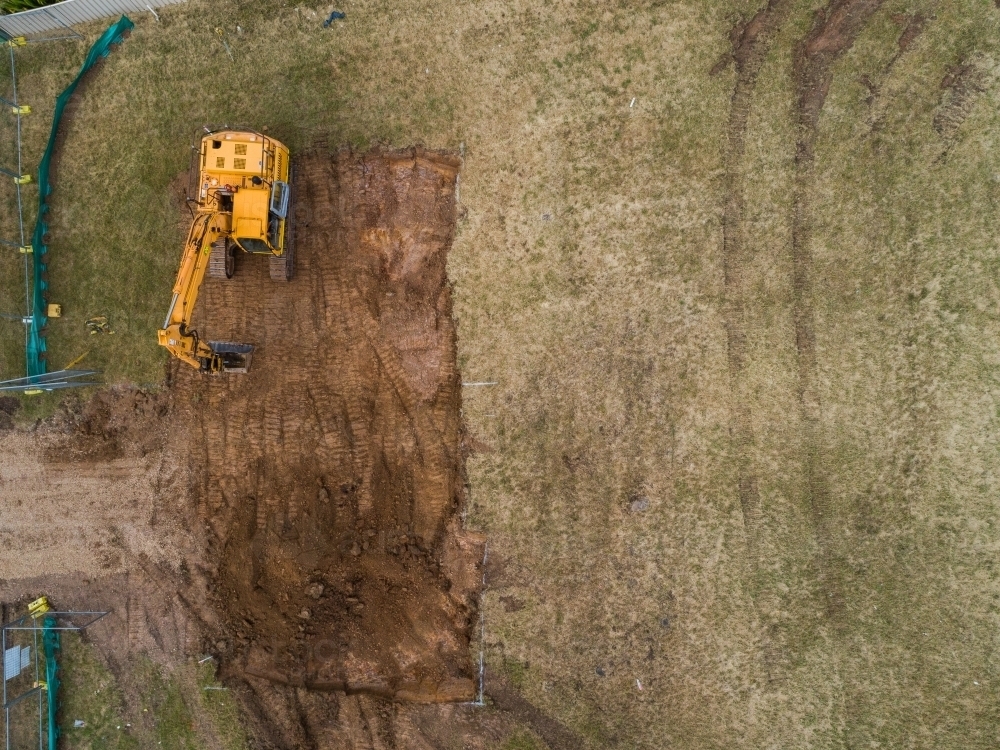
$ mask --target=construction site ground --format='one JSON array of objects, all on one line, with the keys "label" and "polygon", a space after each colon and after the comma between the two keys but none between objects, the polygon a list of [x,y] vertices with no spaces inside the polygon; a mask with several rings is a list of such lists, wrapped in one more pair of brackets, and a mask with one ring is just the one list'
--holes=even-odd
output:
[{"label": "construction site ground", "polygon": [[[345,742],[352,731],[336,719],[345,695],[371,696],[401,703],[471,703],[479,698],[479,670],[469,641],[478,631],[485,538],[463,530],[459,513],[466,505],[463,434],[451,293],[444,268],[454,229],[457,157],[420,150],[333,153],[321,142],[294,160],[295,277],[289,284],[271,282],[266,261],[245,255],[233,280],[205,281],[194,325],[209,340],[252,341],[256,344],[250,374],[212,377],[171,362],[167,386],[155,393],[123,388],[100,393],[27,435],[16,432],[5,438],[4,498],[25,514],[8,513],[3,535],[19,566],[5,568],[10,578],[28,578],[37,570],[73,572],[89,557],[88,575],[111,580],[125,607],[96,587],[65,593],[55,579],[45,584],[58,602],[83,600],[93,609],[102,598],[113,612],[92,637],[123,676],[134,666],[127,654],[139,651],[175,668],[203,653],[217,665],[217,676],[241,693],[257,740],[285,748]],[[36,544],[41,502],[50,509],[57,560]]]},{"label": "construction site ground", "polygon": [[[485,750],[935,747],[993,748],[1000,744],[1000,677],[997,662],[1000,318],[1000,151],[1000,7],[970,0],[766,0],[509,3],[282,0],[190,0],[135,17],[136,30],[89,81],[66,128],[51,212],[49,285],[65,314],[48,325],[50,366],[84,358],[109,384],[99,391],[0,402],[0,598],[8,618],[41,592],[60,606],[112,610],[111,616],[65,648],[64,740],[69,748],[481,748]],[[205,282],[196,325],[209,337],[257,344],[249,375],[210,379],[166,361],[156,344],[188,221],[180,195],[197,127],[228,122],[252,125],[286,142],[297,157],[298,274],[287,287],[270,283],[263,259],[243,258],[234,280]],[[38,162],[55,97],[81,63],[87,44],[71,42],[18,49],[26,164]],[[11,376],[23,374],[20,255],[0,253],[0,363]],[[85,322],[106,315],[113,333],[88,334]],[[8,211],[0,213],[0,237],[13,237]]]}]

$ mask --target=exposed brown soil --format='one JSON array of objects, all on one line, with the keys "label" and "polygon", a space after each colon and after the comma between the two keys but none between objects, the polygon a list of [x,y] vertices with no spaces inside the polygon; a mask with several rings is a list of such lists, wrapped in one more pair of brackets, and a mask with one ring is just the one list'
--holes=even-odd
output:
[{"label": "exposed brown soil", "polygon": [[91,576],[116,574],[128,568],[126,555],[143,555],[151,560],[176,565],[189,553],[173,495],[186,486],[175,459],[164,452],[165,430],[147,428],[165,419],[168,407],[167,394],[147,394],[133,390],[102,391],[86,404],[66,402],[64,410],[42,427],[27,433],[21,430],[8,430],[0,440],[5,459],[0,467],[0,492],[4,505],[4,524],[1,533],[7,553],[0,562],[0,579],[28,578],[41,574],[80,573]]},{"label": "exposed brown soil", "polygon": [[460,531],[454,513],[463,501],[460,389],[445,263],[455,217],[454,186],[459,163],[451,157],[421,152],[328,155],[324,148],[298,160],[295,179],[297,272],[290,285],[277,285],[269,280],[266,264],[246,256],[234,280],[204,284],[199,329],[208,339],[254,342],[257,348],[249,375],[211,378],[177,365],[174,380],[178,413],[190,426],[190,455],[195,462],[194,490],[215,569],[213,598],[229,640],[219,646],[231,671],[318,690],[345,690],[418,701],[472,700],[475,688],[468,652],[484,540]]},{"label": "exposed brown soil", "polygon": [[[832,0],[827,6],[817,11],[813,27],[795,47],[793,68],[796,90],[796,114],[798,122],[804,129],[799,140],[799,158],[812,158],[811,145],[815,128],[832,79],[832,64],[849,49],[874,12],[881,6],[883,0]],[[808,147],[809,154],[801,154],[802,147]],[[910,33],[918,34],[921,27]],[[901,36],[900,47],[904,47]]]}]

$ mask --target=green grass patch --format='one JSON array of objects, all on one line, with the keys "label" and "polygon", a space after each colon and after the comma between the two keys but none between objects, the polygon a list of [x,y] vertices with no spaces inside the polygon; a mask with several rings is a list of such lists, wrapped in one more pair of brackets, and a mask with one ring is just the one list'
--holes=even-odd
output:
[{"label": "green grass patch", "polygon": [[524,731],[517,731],[504,742],[499,748],[499,750],[543,750],[546,746],[531,734]]},{"label": "green grass patch", "polygon": [[[132,750],[142,747],[137,734],[138,729],[129,726],[124,694],[113,676],[100,662],[90,647],[75,633],[67,632],[62,635],[62,647],[59,655],[61,684],[59,717],[61,734],[60,745],[65,750]],[[84,722],[84,727],[73,727],[77,720]]]},{"label": "green grass patch", "polygon": [[200,691],[201,705],[211,720],[216,734],[225,750],[245,750],[248,746],[247,735],[244,724],[241,720],[239,708],[228,690],[216,680],[216,669],[214,660],[210,660],[197,667],[197,684]]},{"label": "green grass patch", "polygon": [[164,675],[163,670],[148,659],[139,658],[133,676],[139,687],[143,713],[148,714],[147,730],[157,747],[166,750],[197,750],[200,746],[195,734],[194,714],[190,706],[191,696],[183,693],[181,684],[175,679]]},{"label": "green grass patch", "polygon": [[[101,662],[92,648],[75,633],[63,634],[63,645],[60,657],[62,686],[60,694],[61,747],[71,750],[127,750],[146,747],[171,750],[192,750],[209,747],[231,750],[245,750],[248,746],[247,734],[236,705],[228,690],[206,689],[223,687],[216,680],[212,663],[183,665],[170,674],[141,654],[131,660],[123,676],[117,678]],[[76,720],[84,721],[84,727],[73,727]]]}]

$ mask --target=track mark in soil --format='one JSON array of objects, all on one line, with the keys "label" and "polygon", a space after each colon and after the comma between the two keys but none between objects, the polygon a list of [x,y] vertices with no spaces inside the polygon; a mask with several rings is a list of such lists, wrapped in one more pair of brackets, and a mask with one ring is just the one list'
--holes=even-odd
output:
[{"label": "track mark in soil", "polygon": [[930,19],[928,16],[918,13],[911,16],[894,16],[893,20],[902,25],[905,24],[901,33],[897,41],[898,51],[890,64],[893,64],[911,46],[924,30],[927,23]]},{"label": "track mark in soil", "polygon": [[810,249],[810,214],[809,194],[815,175],[815,140],[818,121],[832,79],[834,62],[850,47],[872,15],[881,6],[882,0],[833,0],[826,8],[818,12],[812,29],[796,46],[794,51],[795,115],[799,134],[796,145],[792,229],[793,316],[798,368],[798,396],[803,426],[803,443],[807,493],[814,529],[819,548],[819,577],[827,614],[834,623],[841,623],[845,604],[843,585],[838,577],[839,566],[832,536],[833,521],[829,482],[824,468],[825,454],[821,424],[821,404],[816,382],[817,372],[815,317],[812,301],[812,257]]},{"label": "track mark in soil", "polygon": [[[745,527],[749,559],[755,570],[760,568],[761,506],[753,457],[755,442],[746,376],[747,348],[745,270],[749,262],[745,241],[745,165],[744,161],[746,132],[751,102],[758,74],[774,35],[788,16],[792,5],[788,0],[772,0],[749,20],[736,23],[730,34],[732,52],[717,63],[712,72],[717,73],[729,60],[735,65],[736,79],[731,99],[726,157],[726,190],[723,217],[724,318],[727,335],[727,348],[732,408],[730,428],[737,459],[737,489]],[[768,626],[763,635],[765,665],[770,681],[777,680],[780,669],[782,649],[776,641],[777,631]],[[761,620],[767,621],[776,616],[777,608],[775,593],[766,589],[753,598]]]},{"label": "track mark in soil", "polygon": [[958,130],[971,113],[981,94],[988,90],[995,76],[989,71],[993,66],[986,61],[977,59],[970,59],[962,61],[951,67],[941,81],[942,94],[933,119],[933,127],[949,147],[956,140]]},{"label": "track mark in soil", "polygon": [[[924,31],[929,21],[934,17],[918,13],[913,15],[896,14],[892,16],[893,22],[900,26],[902,30],[897,40],[897,50],[879,76],[883,80],[889,75],[893,68]],[[879,85],[866,74],[861,76],[859,80],[869,92],[864,103],[871,108],[874,108],[879,99],[881,91]],[[880,118],[874,118],[870,123],[873,130],[877,129],[880,125]]]},{"label": "track mark in soil", "polygon": [[519,723],[523,723],[543,739],[550,750],[575,750],[585,746],[581,737],[557,720],[543,712],[520,695],[507,681],[502,675],[487,667],[486,672],[487,693],[499,709],[512,715]]},{"label": "track mark in soil", "polygon": [[866,117],[867,132],[864,137],[868,138],[882,130],[891,104],[883,98],[882,85],[890,76],[894,67],[914,45],[916,41],[924,32],[928,24],[935,20],[936,15],[917,13],[912,15],[898,14],[891,16],[892,21],[900,27],[900,33],[897,39],[897,50],[883,70],[874,78],[866,74],[861,75],[859,81],[868,91],[863,103],[869,108]]}]

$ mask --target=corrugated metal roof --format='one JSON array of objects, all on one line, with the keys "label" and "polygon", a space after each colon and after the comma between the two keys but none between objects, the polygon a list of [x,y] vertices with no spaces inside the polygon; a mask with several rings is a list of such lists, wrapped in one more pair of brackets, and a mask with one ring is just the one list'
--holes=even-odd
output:
[{"label": "corrugated metal roof", "polygon": [[113,16],[128,12],[139,12],[167,5],[185,2],[185,0],[64,0],[55,4],[7,15],[0,15],[0,30],[11,36],[28,36],[52,31],[78,24]]}]

